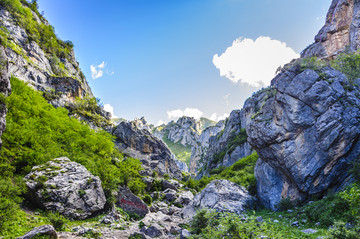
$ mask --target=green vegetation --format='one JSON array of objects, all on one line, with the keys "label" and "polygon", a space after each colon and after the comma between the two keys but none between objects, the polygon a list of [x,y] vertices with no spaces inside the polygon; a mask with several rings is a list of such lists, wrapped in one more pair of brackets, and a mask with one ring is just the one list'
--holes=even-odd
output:
[{"label": "green vegetation", "polygon": [[[21,179],[25,174],[29,173],[33,166],[43,164],[55,158],[65,156],[83,165],[93,174],[100,177],[108,200],[113,201],[111,191],[117,190],[118,185],[126,185],[136,194],[142,193],[145,187],[139,172],[143,168],[138,160],[130,158],[123,159],[123,155],[114,147],[114,137],[102,130],[94,131],[88,125],[68,116],[68,111],[63,108],[54,108],[42,97],[41,93],[34,90],[18,79],[11,77],[12,93],[6,100],[8,109],[6,130],[2,136],[3,146],[0,154],[0,236],[13,235],[17,232],[26,232],[29,228],[25,222],[27,217],[20,209],[19,204],[22,200],[21,195],[24,191],[24,185]],[[40,181],[46,181],[45,175]]]},{"label": "green vegetation", "polygon": [[170,149],[173,154],[175,155],[178,160],[184,162],[189,166],[190,161],[191,157],[191,146],[185,146],[178,142],[173,142],[168,139],[168,135],[166,133],[163,137],[163,140]]},{"label": "green vegetation", "polygon": [[250,194],[254,195],[256,191],[255,183],[254,169],[258,156],[256,152],[251,155],[241,159],[231,166],[227,168],[223,167],[210,171],[211,176],[209,177],[205,176],[198,180],[191,178],[186,182],[186,186],[195,190],[200,191],[205,188],[207,184],[216,179],[226,179],[233,182],[238,184],[247,188]]},{"label": "green vegetation", "polygon": [[74,115],[78,117],[83,117],[88,120],[92,122],[99,127],[104,126],[111,125],[111,123],[110,119],[106,119],[105,117],[101,115],[102,108],[101,106],[100,99],[97,99],[93,97],[86,97],[82,99],[76,98],[75,102],[68,106],[67,106],[70,112],[70,115]]},{"label": "green vegetation", "polygon": [[345,74],[351,83],[352,81],[360,77],[360,52],[356,52],[354,53],[348,54],[344,53],[337,56],[335,60],[333,60],[331,65],[336,69],[341,72]]},{"label": "green vegetation", "polygon": [[[39,45],[41,49],[51,57],[51,61],[50,62],[54,72],[55,73],[60,76],[65,76],[66,72],[62,71],[64,66],[60,59],[71,59],[71,54],[74,44],[70,41],[63,41],[58,38],[55,33],[54,27],[43,22],[47,21],[39,14],[37,7],[37,2],[33,0],[31,4],[25,0],[0,0],[0,4],[8,10],[15,19],[16,23],[27,32],[29,42],[34,41]],[[23,51],[12,41],[8,41],[9,35],[4,29],[1,29],[1,43],[6,46],[10,47],[20,54]],[[37,21],[36,17],[38,17],[41,21]]]},{"label": "green vegetation", "polygon": [[201,131],[202,131],[207,128],[211,126],[215,126],[217,122],[206,118],[205,117],[201,117],[199,121],[200,121],[201,125]]}]

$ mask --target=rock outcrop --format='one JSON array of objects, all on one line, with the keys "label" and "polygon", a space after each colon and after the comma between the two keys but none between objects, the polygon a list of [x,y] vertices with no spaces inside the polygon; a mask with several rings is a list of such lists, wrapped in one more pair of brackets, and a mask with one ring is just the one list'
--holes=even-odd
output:
[{"label": "rock outcrop", "polygon": [[58,238],[57,233],[53,226],[49,225],[42,225],[44,226],[37,227],[27,233],[23,236],[16,238],[19,239],[26,239],[44,237],[54,239]]},{"label": "rock outcrop", "polygon": [[211,137],[216,135],[223,130],[225,125],[224,121],[220,121],[214,126],[210,126],[204,129],[201,133],[201,134],[197,140],[195,145],[192,148],[191,152],[191,156],[189,168],[189,172],[193,174],[197,173],[198,169],[204,166],[204,161],[203,159],[209,147],[209,141]]},{"label": "rock outcrop", "polygon": [[[1,30],[7,35],[8,41],[11,41],[13,47],[5,47],[5,54],[6,58],[9,63],[9,73],[23,81],[27,82],[36,89],[48,93],[52,95],[49,101],[55,106],[65,106],[68,102],[72,102],[77,97],[82,98],[86,96],[94,97],[92,92],[83,74],[79,68],[79,64],[76,60],[72,47],[68,54],[59,58],[47,52],[38,45],[32,38],[28,36],[27,31],[19,26],[15,17],[7,11],[5,7],[0,6],[0,24],[6,31]],[[37,14],[32,11],[34,19],[31,20],[43,25],[49,26],[47,21],[43,18],[39,18]],[[57,71],[60,69],[62,72],[61,77]]]},{"label": "rock outcrop", "polygon": [[342,52],[356,52],[360,45],[360,2],[357,0],[333,0],[327,15],[325,24],[315,37],[315,42],[304,50],[301,54],[302,57],[307,57],[316,56],[320,58],[332,58]]},{"label": "rock outcrop", "polygon": [[228,212],[233,213],[240,214],[244,212],[248,209],[252,209],[255,204],[255,199],[251,196],[249,194],[245,188],[227,180],[214,180],[206,186],[200,193],[196,194],[194,200],[187,206],[183,210],[183,215],[184,219],[191,219],[195,214],[197,210],[202,209],[212,209],[218,212]]},{"label": "rock outcrop", "polygon": [[98,211],[103,209],[106,202],[106,200],[99,177],[94,176],[83,166],[75,162],[70,161],[67,157],[63,157],[52,160],[43,165],[33,167],[32,171],[24,178],[26,184],[29,190],[29,199],[34,203],[45,209],[58,212],[71,219],[84,219],[89,217]]},{"label": "rock outcrop", "polygon": [[117,144],[120,149],[126,154],[132,157],[137,158],[143,163],[143,166],[146,170],[155,171],[162,175],[168,174],[170,176],[179,179],[182,177],[181,172],[175,161],[175,157],[174,156],[164,142],[152,135],[149,131],[145,129],[141,129],[137,128],[134,122],[128,122],[124,121],[119,124],[114,130],[113,134],[117,137]]},{"label": "rock outcrop", "polygon": [[140,216],[143,217],[149,212],[149,210],[146,204],[138,197],[131,192],[129,188],[124,187],[120,187],[117,198],[117,200],[116,204],[126,212],[129,213],[135,213]]},{"label": "rock outcrop", "polygon": [[176,123],[172,122],[167,126],[165,130],[166,134],[165,134],[170,141],[179,143],[185,146],[191,146],[195,145],[196,141],[200,134],[200,122],[195,119],[196,118],[184,116],[178,119]]},{"label": "rock outcrop", "polygon": [[337,190],[350,181],[349,169],[352,161],[360,156],[360,87],[360,79],[351,82],[341,73],[329,67],[325,67],[317,72],[308,68],[302,72],[300,66],[295,65],[288,70],[281,73],[272,80],[271,87],[258,92],[251,98],[246,101],[243,109],[247,120],[246,129],[250,145],[255,149],[261,159],[257,163],[255,170],[257,182],[258,195],[264,205],[273,209],[282,198],[289,197],[293,200],[304,200],[313,195],[322,195],[330,188]]},{"label": "rock outcrop", "polygon": [[5,102],[5,97],[7,97],[11,92],[11,88],[9,79],[10,77],[8,70],[8,62],[6,56],[5,51],[3,47],[0,47],[0,150],[2,145],[1,136],[4,131],[5,131],[6,123],[6,116],[7,110]]},{"label": "rock outcrop", "polygon": [[252,149],[247,141],[247,137],[245,129],[246,119],[243,110],[234,110],[230,115],[226,121],[224,129],[222,130],[215,136],[210,137],[209,142],[209,146],[202,160],[204,165],[199,171],[197,177],[200,178],[204,175],[206,175],[213,169],[217,168],[221,166],[230,166],[236,162],[240,159],[249,155],[252,153]]}]

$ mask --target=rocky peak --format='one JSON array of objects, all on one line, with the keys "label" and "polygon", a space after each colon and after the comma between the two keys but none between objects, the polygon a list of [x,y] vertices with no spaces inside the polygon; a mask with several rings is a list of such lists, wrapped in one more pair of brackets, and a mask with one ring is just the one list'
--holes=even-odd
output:
[{"label": "rocky peak", "polygon": [[315,37],[315,42],[304,50],[301,54],[301,57],[310,57],[315,56],[321,58],[332,58],[342,52],[356,52],[360,45],[360,2],[357,0],[333,0],[327,14],[325,24]]},{"label": "rocky peak", "polygon": [[72,102],[77,97],[82,98],[86,96],[93,97],[92,92],[87,82],[85,77],[79,67],[79,63],[76,61],[74,52],[70,42],[66,42],[56,39],[58,45],[57,47],[62,50],[62,54],[53,49],[48,49],[40,44],[46,36],[41,34],[35,37],[31,31],[20,24],[18,18],[23,18],[39,27],[53,29],[44,18],[33,11],[25,5],[21,6],[31,12],[33,17],[26,17],[20,14],[14,14],[9,10],[10,6],[4,6],[0,5],[0,28],[1,34],[7,38],[1,40],[5,50],[5,56],[9,64],[8,73],[26,82],[37,90],[45,92],[50,96],[48,100],[55,106],[65,106],[68,102]]},{"label": "rocky peak", "polygon": [[146,129],[150,131],[151,132],[154,128],[154,126],[148,123],[146,119],[144,118],[146,117],[141,117],[140,119],[136,119],[133,121],[132,121],[136,126],[137,128],[142,129]]}]

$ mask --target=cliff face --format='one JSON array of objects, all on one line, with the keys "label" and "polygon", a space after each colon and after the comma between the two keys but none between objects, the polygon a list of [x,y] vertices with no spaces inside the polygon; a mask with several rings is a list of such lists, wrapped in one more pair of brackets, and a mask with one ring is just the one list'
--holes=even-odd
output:
[{"label": "cliff face", "polygon": [[360,97],[359,79],[352,83],[341,73],[328,66],[316,72],[310,69],[301,72],[300,66],[295,66],[278,75],[272,82],[270,88],[257,93],[245,103],[244,112],[249,121],[247,121],[246,128],[250,145],[257,151],[260,159],[257,163],[255,170],[257,182],[258,195],[264,205],[274,209],[275,205],[283,198],[289,197],[293,200],[297,199],[302,200],[307,199],[312,195],[323,195],[329,188],[338,189],[351,181],[349,171],[352,161],[360,156]]},{"label": "cliff face", "polygon": [[342,52],[356,52],[360,45],[360,0],[333,0],[327,15],[325,24],[315,37],[315,42],[304,50],[301,55],[301,57],[307,57],[316,56],[322,58],[332,58]]},{"label": "cliff face", "polygon": [[252,153],[252,147],[248,144],[246,132],[244,128],[245,126],[246,119],[242,110],[233,110],[230,115],[225,122],[224,129],[215,135],[209,138],[209,145],[202,159],[203,163],[203,167],[199,171],[197,177],[200,178],[205,175],[206,175],[213,169],[223,166],[229,167],[240,159],[249,155]]},{"label": "cliff face", "polygon": [[[6,127],[6,116],[7,110],[5,102],[5,97],[9,95],[11,92],[8,69],[8,63],[6,57],[5,52],[3,47],[0,47],[0,98],[0,138]],[[0,150],[2,145],[1,137],[0,140]]]},{"label": "cliff face", "polygon": [[[91,90],[83,74],[79,68],[79,63],[76,61],[72,47],[70,42],[63,42],[57,39],[53,39],[56,43],[58,48],[63,52],[59,53],[49,47],[45,49],[45,43],[41,46],[34,40],[40,38],[40,42],[44,42],[43,38],[48,32],[51,27],[46,20],[30,9],[25,5],[22,7],[32,14],[32,16],[23,16],[20,14],[9,13],[10,6],[4,6],[0,5],[0,21],[2,44],[5,48],[4,55],[9,63],[8,69],[10,74],[28,83],[37,90],[45,92],[49,95],[49,100],[55,107],[64,106],[69,102],[74,101],[76,97],[82,98],[86,96],[93,97]],[[33,31],[40,35],[33,36],[29,29],[23,28],[19,22],[26,21],[27,25],[35,26]],[[21,18],[15,16],[21,16]],[[11,10],[16,11],[16,9]]]},{"label": "cliff face", "polygon": [[140,129],[136,126],[134,122],[128,122],[124,121],[119,124],[115,129],[113,134],[117,137],[117,144],[122,151],[126,154],[132,157],[137,158],[142,162],[144,168],[150,172],[155,171],[161,175],[168,174],[172,177],[179,179],[182,177],[181,172],[175,161],[176,160],[174,156],[162,140],[160,140],[154,136],[146,129]]}]

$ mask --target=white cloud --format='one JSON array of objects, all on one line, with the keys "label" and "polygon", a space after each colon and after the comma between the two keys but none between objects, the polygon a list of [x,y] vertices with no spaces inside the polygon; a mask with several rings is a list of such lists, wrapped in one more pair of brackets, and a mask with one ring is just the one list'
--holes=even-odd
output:
[{"label": "white cloud", "polygon": [[210,117],[209,119],[217,122],[221,120],[223,120],[227,118],[228,116],[229,118],[229,114],[227,113],[222,114],[224,115],[219,115],[218,117],[217,113],[213,113]]},{"label": "white cloud", "polygon": [[165,122],[161,120],[159,120],[155,126],[159,126],[165,124]]},{"label": "white cloud", "polygon": [[244,38],[239,38],[233,42],[232,46],[228,47],[224,53],[220,55],[216,54],[213,57],[213,63],[220,71],[220,75],[226,77],[234,83],[240,82],[249,84],[249,85],[257,87],[270,85],[271,80],[275,76],[275,72],[279,66],[289,63],[292,59],[300,57],[292,48],[286,46],[286,44],[277,40],[273,40],[269,37],[265,37],[261,36],[255,40]]},{"label": "white cloud", "polygon": [[176,119],[180,117],[185,116],[194,117],[195,119],[199,119],[203,114],[199,109],[195,108],[187,108],[184,110],[179,109],[168,111],[167,112],[168,118],[171,119]]},{"label": "white cloud", "polygon": [[113,106],[112,106],[109,104],[104,104],[104,107],[103,107],[105,111],[110,112],[113,119],[114,118],[119,118],[115,115],[114,114],[114,110]]},{"label": "white cloud", "polygon": [[229,98],[231,94],[230,93],[224,96],[223,97],[224,100],[227,106],[229,106],[229,102],[230,104],[229,99]]},{"label": "white cloud", "polygon": [[103,61],[101,64],[97,65],[91,65],[90,67],[92,75],[91,73],[91,75],[93,79],[96,79],[102,77],[104,73],[102,69],[104,69],[106,65],[107,64]]}]

